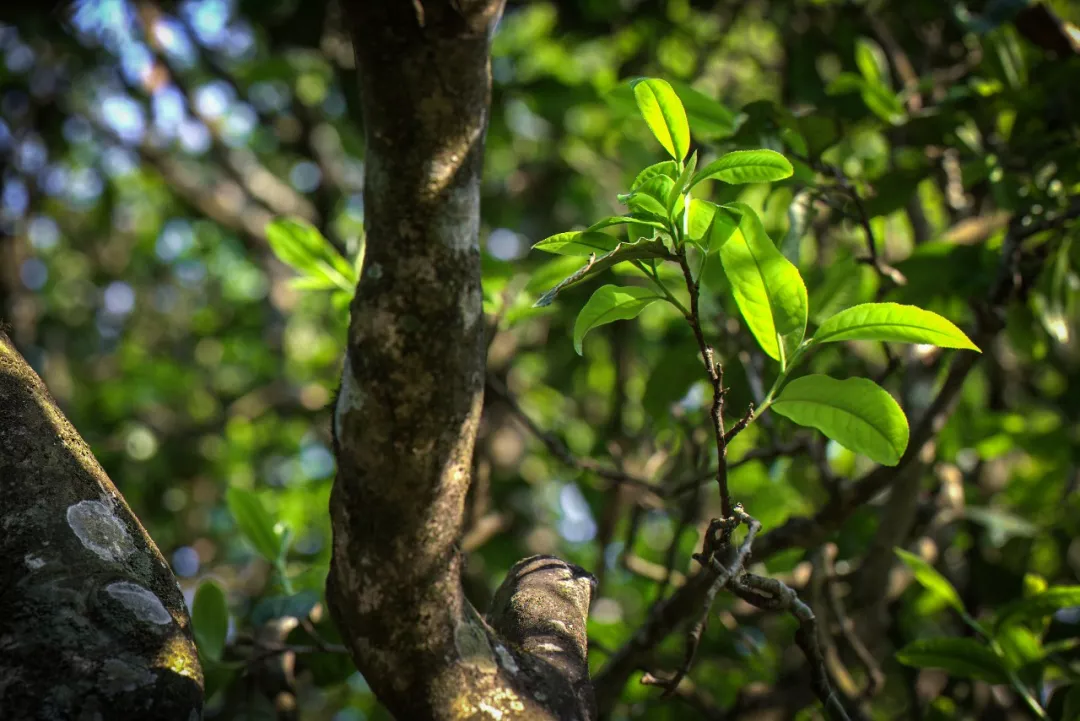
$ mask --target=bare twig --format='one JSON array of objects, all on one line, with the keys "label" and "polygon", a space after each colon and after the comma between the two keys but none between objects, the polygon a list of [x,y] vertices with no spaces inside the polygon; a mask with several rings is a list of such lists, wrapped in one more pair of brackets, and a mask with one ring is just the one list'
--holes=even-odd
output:
[{"label": "bare twig", "polygon": [[682,246],[679,250],[678,258],[690,297],[690,308],[686,318],[696,338],[713,392],[713,398],[710,413],[714,428],[718,458],[716,477],[721,501],[721,513],[724,518],[730,517],[733,512],[731,498],[728,486],[728,477],[726,461],[727,437],[725,433],[723,417],[724,405],[723,368],[715,360],[713,348],[707,343],[700,324],[699,301],[699,283],[693,277],[686,253],[686,249]]},{"label": "bare twig", "polygon": [[817,636],[817,621],[810,607],[800,600],[794,590],[779,580],[745,573],[731,584],[732,589],[740,598],[757,607],[767,610],[790,612],[800,624],[796,634],[796,642],[803,651],[810,665],[812,683],[815,693],[821,701],[829,718],[835,721],[850,721],[850,717],[831,687]]},{"label": "bare twig", "polygon": [[[727,518],[714,520],[710,525],[701,554],[695,554],[694,558],[705,567],[710,568],[714,575],[697,616],[687,635],[687,642],[683,662],[673,677],[662,684],[665,688],[664,696],[670,696],[689,671],[701,641],[714,600],[719,591],[740,574],[751,552],[753,541],[761,527],[759,522],[745,513],[741,505],[737,504],[733,510],[733,515]],[[731,547],[731,534],[741,524],[747,525],[747,534],[736,550]],[[718,556],[728,557],[735,555],[725,564]]]}]

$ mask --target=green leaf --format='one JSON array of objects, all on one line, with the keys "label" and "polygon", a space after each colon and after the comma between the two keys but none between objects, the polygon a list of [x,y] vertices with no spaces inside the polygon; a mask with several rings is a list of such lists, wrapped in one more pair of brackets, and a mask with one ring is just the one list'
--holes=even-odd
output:
[{"label": "green leaf", "polygon": [[675,160],[682,161],[688,152],[690,139],[688,121],[681,101],[670,85],[665,80],[646,78],[634,82],[632,87],[639,110],[646,123],[656,138]]},{"label": "green leaf", "polygon": [[874,41],[864,37],[856,39],[855,48],[855,56],[856,64],[865,80],[870,83],[892,89],[888,71],[888,64],[883,51]]},{"label": "green leaf", "polygon": [[598,257],[591,257],[588,263],[542,295],[535,303],[533,307],[544,307],[550,305],[559,293],[621,262],[654,258],[668,259],[670,255],[661,239],[642,239],[632,243],[628,242],[620,243],[610,252]]},{"label": "green leaf", "polygon": [[929,344],[941,347],[968,349],[979,351],[978,347],[955,325],[938,314],[913,306],[894,303],[867,303],[849,308],[836,314],[824,321],[812,341],[816,343],[834,342],[850,340],[870,340]]},{"label": "green leaf", "polygon": [[663,220],[668,217],[667,201],[675,185],[675,181],[664,175],[657,175],[644,183],[631,193],[619,196],[620,200],[628,205],[637,218],[642,215]]},{"label": "green leaf", "polygon": [[631,191],[637,190],[642,185],[646,182],[658,176],[665,176],[670,178],[674,181],[680,174],[678,163],[672,160],[667,160],[649,166],[643,169],[636,177],[631,187]]},{"label": "green leaf", "polygon": [[1055,586],[1048,589],[1029,598],[1015,601],[1008,604],[999,611],[995,623],[995,628],[999,629],[1011,624],[1028,623],[1039,621],[1048,617],[1063,609],[1080,606],[1080,586]]},{"label": "green leaf", "polygon": [[962,614],[967,614],[963,603],[958,593],[951,583],[926,561],[918,556],[900,548],[894,548],[895,552],[902,562],[912,571],[915,578],[922,586],[943,600],[950,606]]},{"label": "green leaf", "polygon": [[1041,633],[1037,634],[1022,626],[1016,625],[1008,625],[1000,630],[994,637],[1008,667],[1015,671],[1023,673],[1026,667],[1030,671],[1031,665],[1043,658],[1045,654],[1041,640]]},{"label": "green leaf", "polygon": [[281,537],[275,529],[275,522],[263,505],[260,499],[254,492],[236,487],[228,488],[226,496],[227,505],[241,532],[257,552],[272,563],[277,561],[283,549]]},{"label": "green leaf", "polygon": [[893,466],[898,463],[907,446],[909,431],[907,420],[903,412],[892,396],[872,381],[862,378],[839,380],[823,375],[808,375],[794,380],[787,384],[772,405],[773,410],[800,425],[816,428],[851,451],[862,454],[883,465]]},{"label": "green leaf", "polygon": [[619,320],[633,319],[643,310],[657,300],[664,298],[651,288],[604,285],[596,291],[579,313],[574,328],[574,346],[577,353],[582,356],[582,340],[592,328]]},{"label": "green leaf", "polygon": [[620,243],[616,237],[608,234],[589,230],[590,231],[570,231],[557,234],[544,239],[534,244],[533,249],[555,254],[585,257],[595,253],[608,253]]},{"label": "green leaf", "polygon": [[584,232],[592,232],[623,224],[640,223],[663,230],[666,228],[662,223],[650,221],[646,221],[628,216],[611,216],[595,223]]},{"label": "green leaf", "polygon": [[1001,661],[991,649],[970,638],[936,638],[920,640],[911,643],[896,653],[896,658],[903,664],[918,668],[936,668],[945,670],[954,675],[982,680],[992,684],[1004,684],[1009,682],[1008,675]]},{"label": "green leaf", "polygon": [[225,646],[228,629],[229,615],[227,601],[224,593],[215,581],[205,581],[199,587],[194,598],[191,617],[195,639],[200,653],[216,661],[220,660]]},{"label": "green leaf", "polygon": [[703,239],[708,232],[719,207],[713,203],[696,198],[692,198],[687,211],[686,235],[689,240],[696,241]]},{"label": "green leaf", "polygon": [[674,217],[672,210],[675,206],[679,196],[683,193],[687,186],[688,181],[693,175],[696,168],[698,155],[696,150],[690,158],[682,172],[676,180],[668,194],[666,201],[666,205],[669,212]]},{"label": "green leaf", "polygon": [[732,184],[758,183],[775,181],[790,177],[793,173],[793,166],[783,155],[771,150],[761,149],[759,150],[741,150],[730,152],[711,162],[695,175],[690,184],[690,188],[707,179],[716,179]]},{"label": "green leaf", "polygon": [[330,285],[352,293],[355,289],[358,277],[355,266],[339,254],[329,242],[314,226],[299,218],[278,218],[268,224],[265,230],[268,242],[277,258],[304,276],[321,279]]},{"label": "green leaf", "polygon": [[[734,203],[722,207],[728,211],[735,211],[738,217],[736,229],[731,230],[730,237],[720,241],[719,254],[726,274],[731,284],[736,302],[749,328],[765,352],[774,359],[780,361],[785,357],[782,337],[789,336],[796,344],[802,340],[807,320],[808,306],[806,288],[796,267],[781,254],[766,233],[760,219],[754,210],[744,203]],[[727,233],[730,223],[717,223],[722,214],[717,212],[713,220],[713,225],[721,235]],[[710,247],[717,243],[718,238],[711,238]]]}]

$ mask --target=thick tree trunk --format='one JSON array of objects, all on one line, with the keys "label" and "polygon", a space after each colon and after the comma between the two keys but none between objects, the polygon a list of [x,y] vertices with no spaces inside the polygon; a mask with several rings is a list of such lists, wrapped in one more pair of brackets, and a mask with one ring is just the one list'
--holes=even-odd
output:
[{"label": "thick tree trunk", "polygon": [[80,437],[50,397],[42,381],[26,363],[6,335],[0,332],[0,719],[82,719],[194,721],[202,717],[202,675],[182,594],[164,558]]},{"label": "thick tree trunk", "polygon": [[593,579],[580,569],[550,557],[527,559],[514,567],[499,592],[487,620],[471,607],[462,593],[459,542],[484,383],[484,355],[478,236],[480,175],[490,94],[489,45],[503,0],[356,1],[347,5],[358,62],[366,140],[365,222],[367,234],[365,265],[353,305],[347,353],[334,419],[338,470],[331,503],[334,545],[327,595],[329,606],[356,663],[381,700],[399,719],[591,719],[594,714],[586,661],[585,627]]}]

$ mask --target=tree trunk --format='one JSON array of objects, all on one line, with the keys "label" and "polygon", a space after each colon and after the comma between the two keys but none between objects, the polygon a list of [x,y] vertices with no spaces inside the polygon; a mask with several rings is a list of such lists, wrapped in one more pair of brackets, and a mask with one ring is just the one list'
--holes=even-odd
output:
[{"label": "tree trunk", "polygon": [[496,595],[492,611],[486,619],[470,606],[462,591],[460,540],[474,444],[482,403],[485,368],[478,241],[480,178],[490,94],[489,45],[503,0],[400,0],[392,2],[353,2],[347,6],[357,58],[366,139],[364,208],[367,239],[365,264],[353,304],[347,351],[334,420],[338,472],[332,494],[333,556],[327,592],[329,607],[359,669],[383,703],[400,719],[592,719],[595,713],[586,660],[586,620],[594,580],[581,569],[547,556],[517,563]]},{"label": "tree trunk", "polygon": [[4,333],[0,332],[0,635],[0,719],[82,719],[194,721],[202,717],[202,675],[182,594],[164,558],[81,438],[53,401],[40,378],[27,364]]}]

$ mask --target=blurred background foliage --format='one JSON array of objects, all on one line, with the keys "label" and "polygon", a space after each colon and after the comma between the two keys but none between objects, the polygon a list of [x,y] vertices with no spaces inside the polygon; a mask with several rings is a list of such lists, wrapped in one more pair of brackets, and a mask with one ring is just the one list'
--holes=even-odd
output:
[{"label": "blurred background foliage", "polygon": [[[983,313],[1003,318],[1004,331],[976,336],[984,351],[921,465],[841,524],[825,548],[792,548],[765,560],[768,571],[794,585],[823,617],[826,659],[835,684],[876,718],[1030,718],[1009,687],[899,665],[892,654],[918,638],[968,633],[954,612],[894,565],[893,544],[921,554],[956,585],[971,615],[983,617],[1043,583],[1075,585],[1080,568],[1080,327],[1080,239],[1074,223],[1080,181],[1080,8],[1069,2],[894,0],[585,0],[577,2],[510,2],[493,43],[494,92],[483,187],[484,305],[490,321],[489,388],[469,509],[467,593],[482,608],[509,565],[529,553],[556,553],[593,571],[601,580],[589,625],[594,669],[633,634],[656,599],[680,583],[718,502],[710,477],[707,381],[683,319],[661,307],[590,333],[580,358],[570,343],[575,313],[604,278],[567,291],[548,309],[531,304],[582,261],[529,252],[536,240],[621,211],[615,196],[663,153],[640,122],[624,80],[644,74],[669,79],[682,96],[703,154],[745,147],[772,147],[796,161],[795,177],[773,185],[714,188],[712,200],[748,202],[807,280],[814,318],[872,299],[914,303],[946,316],[971,333]],[[328,425],[348,318],[339,296],[297,288],[294,272],[272,254],[264,228],[277,215],[307,219],[349,260],[362,250],[364,152],[351,46],[337,4],[291,0],[187,0],[171,3],[96,0],[79,5],[68,23],[41,12],[4,11],[0,34],[0,317],[166,555],[190,600],[209,578],[223,591],[229,612],[224,650],[205,646],[210,718],[386,719],[341,649],[320,602],[330,550],[327,507],[334,464]],[[722,593],[686,690],[670,701],[632,679],[612,715],[619,719],[820,717],[789,619],[762,614]],[[768,529],[825,506],[871,464],[776,416],[738,437],[730,452],[732,492]],[[955,351],[856,342],[817,353],[809,371],[874,377],[893,393],[915,423],[931,404]],[[729,408],[745,408],[771,380],[763,355],[740,324],[719,272],[705,273],[704,312],[725,364]],[[1080,613],[1067,609],[1017,647],[1041,703],[1059,719],[1080,658],[1074,649]],[[655,654],[658,670],[678,666],[683,638],[675,633]],[[990,299],[1003,271],[1021,280],[1010,299]],[[597,467],[649,480],[655,489],[612,482]],[[852,649],[848,621],[874,650],[872,664]],[[1000,261],[1009,231],[1022,238],[1012,265]],[[887,268],[865,264],[868,229]],[[224,621],[206,591],[207,635]],[[880,527],[900,524],[882,554]]]}]

